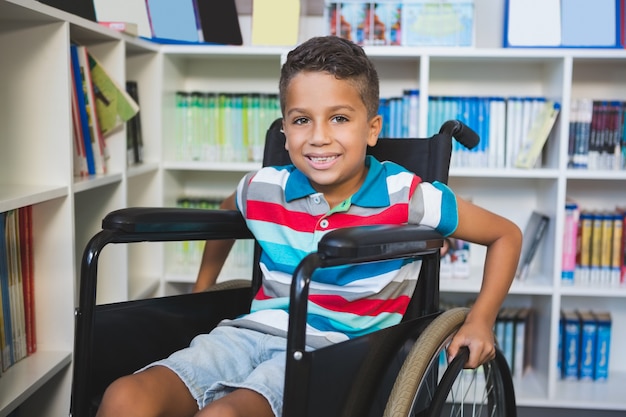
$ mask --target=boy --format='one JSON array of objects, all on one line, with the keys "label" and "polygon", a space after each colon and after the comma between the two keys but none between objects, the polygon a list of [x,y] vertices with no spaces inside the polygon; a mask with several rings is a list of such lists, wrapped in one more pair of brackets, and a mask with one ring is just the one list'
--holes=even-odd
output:
[{"label": "boy", "polygon": [[[476,367],[495,355],[492,329],[500,306],[507,293],[515,272],[521,243],[521,231],[508,220],[455,197],[450,188],[438,183],[429,184],[395,164],[380,162],[366,155],[366,147],[375,145],[382,126],[381,116],[377,115],[379,95],[378,75],[362,49],[349,41],[336,37],[319,37],[311,39],[290,52],[282,68],[279,86],[283,125],[293,166],[264,168],[243,178],[234,195],[224,201],[222,208],[239,210],[264,249],[262,261],[263,283],[253,302],[251,313],[235,320],[227,320],[209,334],[196,337],[189,347],[132,375],[117,380],[106,391],[98,416],[280,416],[282,411],[289,279],[300,259],[315,249],[320,237],[331,229],[357,224],[379,224],[422,223],[436,228],[443,234],[487,246],[483,283],[480,293],[465,322],[452,341],[448,352],[453,356],[461,346],[468,346],[471,352],[467,367]],[[315,349],[400,322],[415,284],[419,262],[398,264],[394,261],[375,266],[349,267],[315,275],[311,284],[307,339],[308,348]],[[207,242],[195,290],[205,290],[214,283],[230,247],[230,242]]]}]

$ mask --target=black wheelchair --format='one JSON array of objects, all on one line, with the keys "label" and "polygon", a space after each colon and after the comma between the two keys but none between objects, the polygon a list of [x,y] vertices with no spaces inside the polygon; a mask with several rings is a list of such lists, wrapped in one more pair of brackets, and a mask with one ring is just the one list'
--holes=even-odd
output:
[{"label": "black wheelchair", "polygon": [[[514,389],[508,365],[499,350],[495,358],[475,370],[462,369],[469,353],[466,348],[449,363],[446,359],[446,346],[465,319],[468,310],[461,308],[439,311],[439,277],[440,251],[445,239],[432,229],[414,225],[349,227],[329,233],[319,242],[318,251],[306,256],[292,278],[283,413],[283,417],[393,417],[459,415],[516,417]],[[127,208],[110,213],[102,220],[102,230],[87,243],[82,260],[79,305],[77,309],[71,407],[72,417],[86,417],[94,415],[106,387],[115,379],[186,346],[196,334],[209,331],[225,318],[233,318],[248,311],[253,294],[258,290],[262,278],[258,267],[245,285],[230,285],[211,291],[100,305],[96,305],[98,258],[103,248],[110,243],[156,242],[225,239],[253,239],[239,213],[234,211],[167,208]],[[422,265],[416,289],[402,322],[386,329],[313,351],[305,351],[305,330],[309,282],[315,269],[349,263],[370,262],[402,257],[421,257]],[[427,180],[447,182],[453,137],[470,149],[478,143],[478,136],[460,121],[447,121],[438,134],[426,139],[381,139],[368,152],[381,160],[393,160]],[[267,131],[263,165],[281,165],[289,162],[278,119]],[[254,255],[258,261],[258,245]]]}]

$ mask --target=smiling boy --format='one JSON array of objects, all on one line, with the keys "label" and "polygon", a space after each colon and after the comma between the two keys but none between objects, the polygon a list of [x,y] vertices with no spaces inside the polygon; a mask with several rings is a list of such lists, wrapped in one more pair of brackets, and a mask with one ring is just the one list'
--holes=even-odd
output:
[{"label": "smiling boy", "polygon": [[[352,225],[418,223],[434,227],[443,234],[487,246],[482,288],[465,322],[447,350],[453,357],[461,345],[470,347],[469,367],[475,367],[495,356],[493,325],[513,278],[521,244],[521,231],[510,221],[459,198],[444,184],[422,182],[420,178],[393,163],[378,161],[366,155],[366,147],[375,145],[382,126],[382,118],[378,115],[379,81],[375,68],[358,45],[337,37],[315,37],[292,50],[282,68],[279,87],[286,146],[293,165],[281,167],[267,167],[245,176],[238,185],[237,191],[222,204],[222,208],[239,210],[263,249],[261,260],[263,283],[252,304],[251,313],[234,320],[226,320],[210,333],[196,337],[189,347],[113,383],[106,392],[98,416],[281,416],[282,408],[290,277],[300,260],[315,249],[320,238],[331,230]],[[314,275],[310,288],[307,345],[312,350],[399,323],[415,286],[419,262],[390,261],[376,266],[347,266]],[[230,247],[229,241],[207,242],[195,289],[203,290],[214,284]]]}]

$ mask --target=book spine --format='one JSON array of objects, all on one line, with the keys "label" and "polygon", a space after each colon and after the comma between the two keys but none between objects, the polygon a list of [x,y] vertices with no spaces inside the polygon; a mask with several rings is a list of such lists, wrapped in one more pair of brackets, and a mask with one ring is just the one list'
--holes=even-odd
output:
[{"label": "book spine", "polygon": [[563,360],[563,369],[562,378],[568,380],[577,380],[578,378],[580,339],[580,321],[577,315],[573,312],[566,311],[564,315]]},{"label": "book spine", "polygon": [[590,251],[591,249],[590,263],[590,282],[596,284],[601,283],[602,248],[603,216],[601,213],[594,213],[592,220],[591,242]]},{"label": "book spine", "polygon": [[579,212],[578,205],[574,203],[568,203],[565,208],[563,241],[562,264],[561,276],[562,282],[572,284],[574,281],[574,277],[576,266],[577,237],[577,233],[579,218]]},{"label": "book spine", "polygon": [[579,250],[577,256],[577,264],[575,276],[575,280],[576,284],[588,284],[590,281],[591,255],[592,234],[593,228],[593,214],[588,212],[582,212],[580,216],[579,233],[579,240],[580,244],[578,246]]},{"label": "book spine", "polygon": [[71,65],[73,73],[74,89],[76,94],[78,109],[80,117],[81,132],[81,136],[83,140],[83,145],[82,147],[85,153],[85,157],[87,166],[87,175],[94,175],[96,172],[95,162],[93,152],[91,136],[91,131],[89,125],[89,116],[87,112],[87,107],[85,99],[85,91],[82,72],[80,64],[78,46],[74,45],[70,45],[71,59]]},{"label": "book spine", "polygon": [[593,379],[597,381],[605,381],[608,379],[609,371],[610,344],[611,338],[611,315],[608,313],[599,313],[595,315],[597,320],[596,339],[596,344]]},{"label": "book spine", "polygon": [[623,240],[624,218],[619,212],[614,212],[612,215],[612,223],[613,227],[612,232],[611,257],[610,278],[610,284],[613,286],[620,286],[621,264],[621,258],[623,254]]},{"label": "book spine", "polygon": [[580,322],[580,337],[581,341],[580,348],[580,355],[579,380],[593,380],[594,376],[594,367],[596,355],[597,327],[596,319],[591,312],[579,312]]},{"label": "book spine", "polygon": [[612,253],[611,253],[613,238],[613,215],[610,213],[602,213],[601,217],[602,219],[601,243],[600,276],[600,282],[604,285],[609,285],[611,282],[611,275]]}]

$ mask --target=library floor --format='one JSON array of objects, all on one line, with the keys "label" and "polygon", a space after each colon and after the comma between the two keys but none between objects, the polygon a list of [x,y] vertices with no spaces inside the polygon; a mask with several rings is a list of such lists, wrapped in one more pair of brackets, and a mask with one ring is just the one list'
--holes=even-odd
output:
[{"label": "library floor", "polygon": [[607,411],[583,409],[569,409],[547,408],[523,407],[518,407],[518,417],[594,417],[624,417],[626,413],[623,411]]}]

